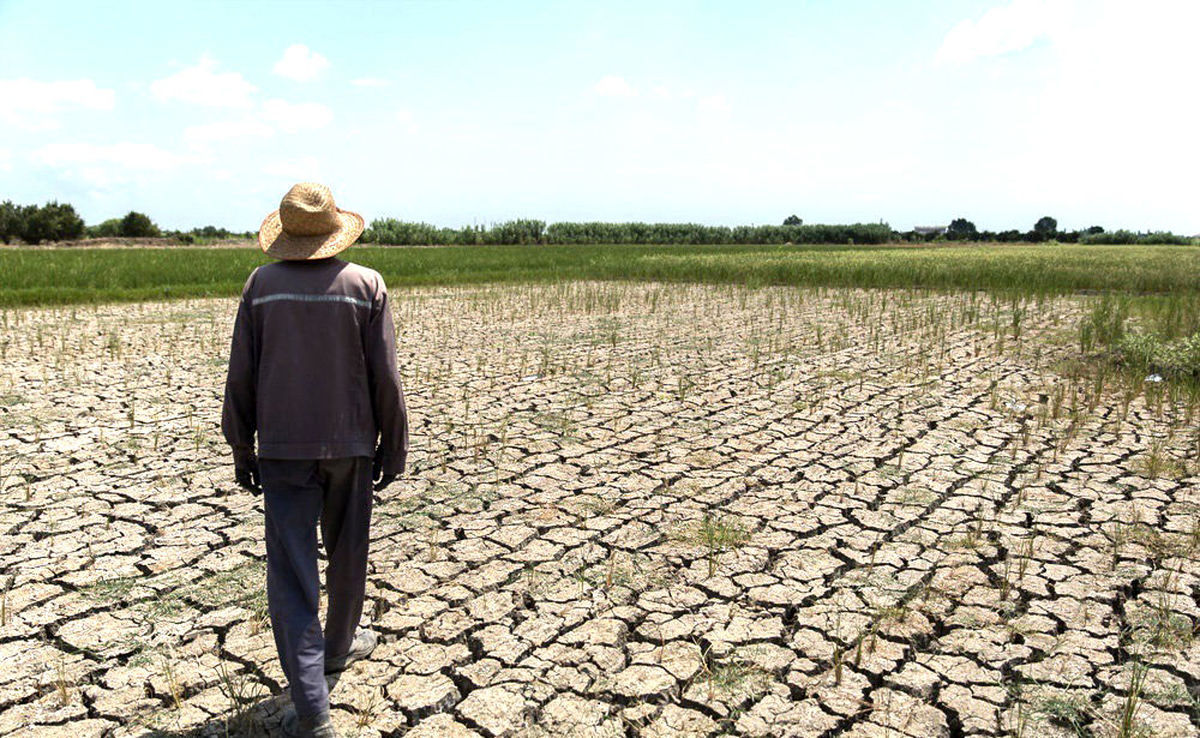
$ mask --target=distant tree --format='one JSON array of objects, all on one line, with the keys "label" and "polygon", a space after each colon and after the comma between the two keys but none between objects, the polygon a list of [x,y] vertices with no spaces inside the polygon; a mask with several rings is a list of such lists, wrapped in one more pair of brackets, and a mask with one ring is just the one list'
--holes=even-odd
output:
[{"label": "distant tree", "polygon": [[1057,220],[1049,216],[1044,216],[1037,221],[1032,232],[1037,237],[1033,240],[1041,241],[1053,239],[1057,234]]},{"label": "distant tree", "polygon": [[802,225],[802,221],[799,217],[794,214],[787,216],[783,222],[783,226],[798,226]]},{"label": "distant tree", "polygon": [[20,222],[21,218],[21,209],[10,201],[6,200],[0,204],[0,240],[7,244],[19,235],[21,228]]},{"label": "distant tree", "polygon": [[217,238],[227,238],[231,235],[226,229],[217,227],[210,225],[206,225],[192,230],[192,235],[202,238],[214,239]]},{"label": "distant tree", "polygon": [[21,208],[20,238],[27,243],[34,244],[51,240],[73,240],[82,236],[85,228],[84,223],[71,205],[54,201],[42,206],[25,206]]},{"label": "distant tree", "polygon": [[1085,241],[1090,244],[1121,245],[1136,244],[1139,240],[1138,234],[1124,229],[1120,229],[1115,231],[1092,235]]},{"label": "distant tree", "polygon": [[946,237],[950,240],[977,240],[979,237],[979,233],[975,225],[964,218],[955,218],[946,229]]},{"label": "distant tree", "polygon": [[122,222],[121,218],[112,218],[104,221],[97,225],[87,227],[87,235],[92,238],[111,238],[119,236]]},{"label": "distant tree", "polygon": [[161,231],[147,215],[134,211],[132,211],[121,219],[119,233],[120,237],[156,237],[161,235]]},{"label": "distant tree", "polygon": [[71,204],[53,202],[43,207],[43,211],[48,211],[53,223],[54,231],[54,237],[58,240],[73,240],[81,238],[84,234],[85,226],[84,221]]},{"label": "distant tree", "polygon": [[1102,226],[1095,225],[1086,229],[1083,233],[1086,235],[1095,235],[1104,233],[1106,231]]}]

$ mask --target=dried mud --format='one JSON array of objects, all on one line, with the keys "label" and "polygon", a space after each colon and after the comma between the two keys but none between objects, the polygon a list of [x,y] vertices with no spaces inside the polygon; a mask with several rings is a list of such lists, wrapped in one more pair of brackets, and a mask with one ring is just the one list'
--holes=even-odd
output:
[{"label": "dried mud", "polygon": [[[366,618],[382,639],[371,658],[345,671],[331,692],[335,721],[346,735],[473,736],[745,736],[1196,735],[1200,724],[1200,646],[1196,641],[1200,532],[1195,423],[1148,390],[1130,396],[1062,375],[1082,303],[1068,298],[1013,306],[984,296],[629,284],[399,290],[393,295],[412,429],[411,473],[376,497]],[[94,736],[275,734],[286,698],[265,609],[261,498],[238,489],[217,427],[233,300],[6,311],[0,379],[0,734]]]}]

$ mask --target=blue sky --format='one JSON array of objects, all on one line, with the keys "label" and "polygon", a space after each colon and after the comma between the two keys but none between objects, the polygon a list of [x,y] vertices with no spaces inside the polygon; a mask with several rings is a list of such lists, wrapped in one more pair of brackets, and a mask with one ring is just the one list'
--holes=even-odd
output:
[{"label": "blue sky", "polygon": [[169,228],[213,224],[253,230],[295,180],[329,183],[340,206],[374,217],[396,217],[453,226],[511,219],[692,221],[716,224],[773,223],[794,212],[807,222],[885,221],[901,229],[965,216],[984,229],[1029,228],[1040,215],[1054,215],[1062,226],[1200,231],[1197,195],[1200,58],[1193,51],[1200,6],[1195,0],[847,0],[772,2],[583,2],[164,3],[0,2],[0,197],[23,203],[68,200],[92,223],[137,209]]}]

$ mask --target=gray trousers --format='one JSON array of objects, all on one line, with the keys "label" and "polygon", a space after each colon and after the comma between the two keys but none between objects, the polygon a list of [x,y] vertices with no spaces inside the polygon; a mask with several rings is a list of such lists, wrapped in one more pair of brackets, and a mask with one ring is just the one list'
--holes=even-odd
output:
[{"label": "gray trousers", "polygon": [[[279,656],[298,716],[315,716],[329,709],[328,690],[324,675],[324,659],[342,656],[350,649],[363,607],[372,501],[372,460],[365,456],[339,459],[307,460],[259,459],[265,511],[268,609]],[[318,616],[319,582],[316,528],[319,521],[327,559],[326,578],[327,606],[324,632]]]}]

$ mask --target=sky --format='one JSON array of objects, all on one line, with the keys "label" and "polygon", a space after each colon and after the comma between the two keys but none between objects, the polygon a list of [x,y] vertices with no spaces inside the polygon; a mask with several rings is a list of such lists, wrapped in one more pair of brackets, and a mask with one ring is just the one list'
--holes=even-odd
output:
[{"label": "sky", "polygon": [[777,223],[794,213],[808,223],[885,222],[900,230],[966,217],[983,230],[1028,229],[1048,214],[1064,229],[1093,226],[1200,234],[1199,57],[1194,50],[1200,3],[1195,0],[795,0],[783,2],[477,2],[466,0],[403,2],[57,2],[0,0],[0,198],[20,203],[71,202],[90,224],[138,210],[168,229],[215,225],[253,231],[295,181],[329,184],[339,206],[373,218],[392,217],[454,227],[513,219],[690,222],[727,225]]}]

